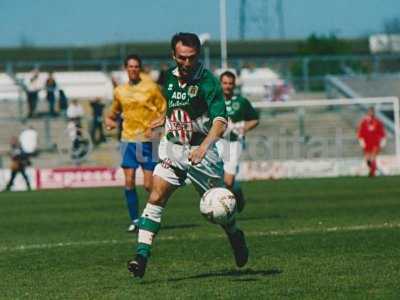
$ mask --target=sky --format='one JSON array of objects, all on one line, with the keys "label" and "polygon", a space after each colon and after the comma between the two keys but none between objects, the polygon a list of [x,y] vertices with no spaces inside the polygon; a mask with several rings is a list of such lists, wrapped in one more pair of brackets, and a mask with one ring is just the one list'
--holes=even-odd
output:
[{"label": "sky", "polygon": [[[168,41],[173,34],[180,31],[189,31],[199,33],[209,32],[213,40],[219,40],[219,0],[152,0],[115,0],[111,1],[93,0],[0,0],[0,47],[25,45],[46,46],[57,46],[70,45],[74,46],[95,45],[120,42],[145,41]],[[286,38],[305,38],[313,33],[320,35],[334,33],[340,37],[362,37],[382,31],[385,20],[400,17],[400,0],[282,0],[285,16],[284,21]],[[277,18],[274,12],[275,0],[247,0],[246,16],[248,21],[246,29],[246,39],[272,38],[278,38]],[[227,26],[228,40],[239,39],[239,0],[227,0]]]}]

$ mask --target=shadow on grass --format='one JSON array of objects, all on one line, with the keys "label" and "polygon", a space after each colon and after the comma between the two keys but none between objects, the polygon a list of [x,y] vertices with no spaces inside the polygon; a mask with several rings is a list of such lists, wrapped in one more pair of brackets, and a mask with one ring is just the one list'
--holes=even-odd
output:
[{"label": "shadow on grass", "polygon": [[255,278],[249,278],[246,276],[273,276],[282,273],[282,271],[278,269],[260,270],[255,270],[248,268],[249,269],[237,270],[224,270],[213,272],[209,272],[195,275],[186,277],[168,279],[168,281],[173,282],[190,279],[197,279],[215,277],[232,277],[237,280],[241,277],[240,279],[244,281],[251,279],[251,281],[256,280]]},{"label": "shadow on grass", "polygon": [[169,230],[180,229],[193,228],[201,226],[197,224],[180,224],[178,225],[170,225],[162,226],[162,230]]},{"label": "shadow on grass", "polygon": [[[195,279],[209,278],[226,277],[231,277],[232,281],[238,281],[245,282],[256,281],[260,278],[258,277],[275,276],[280,274],[284,271],[275,268],[267,270],[255,270],[249,268],[241,270],[224,270],[212,272],[203,273],[191,276],[174,278],[167,279],[166,282],[176,282]],[[161,281],[157,280],[158,281],[143,281],[142,284],[147,284],[158,283]]]}]

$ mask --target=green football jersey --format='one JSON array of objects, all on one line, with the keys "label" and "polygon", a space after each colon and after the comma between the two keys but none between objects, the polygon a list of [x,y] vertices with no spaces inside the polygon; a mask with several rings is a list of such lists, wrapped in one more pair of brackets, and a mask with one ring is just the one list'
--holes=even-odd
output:
[{"label": "green football jersey", "polygon": [[169,70],[167,73],[163,89],[164,95],[167,101],[166,122],[166,138],[171,142],[184,145],[200,145],[208,133],[214,120],[219,119],[226,121],[227,119],[225,103],[221,87],[219,82],[210,71],[200,65],[190,82],[182,85],[178,80],[179,73],[177,68]]},{"label": "green football jersey", "polygon": [[[259,119],[258,113],[251,104],[249,100],[240,95],[234,96],[230,99],[226,99],[225,101],[228,118],[233,124],[237,122],[255,120]],[[228,140],[233,141],[237,141],[239,138],[238,134],[231,132],[227,138]]]}]

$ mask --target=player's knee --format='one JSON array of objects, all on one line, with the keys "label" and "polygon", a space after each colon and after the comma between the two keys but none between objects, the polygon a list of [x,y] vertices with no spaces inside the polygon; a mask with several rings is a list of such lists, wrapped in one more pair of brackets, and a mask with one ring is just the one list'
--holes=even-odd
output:
[{"label": "player's knee", "polygon": [[153,189],[150,194],[148,202],[151,204],[156,205],[157,205],[161,206],[163,203],[163,197],[162,193],[158,190],[157,189]]},{"label": "player's knee", "polygon": [[151,180],[150,182],[146,182],[145,180],[144,185],[144,187],[148,193],[149,192],[151,191],[152,184]]},{"label": "player's knee", "polygon": [[152,179],[152,175],[150,176],[144,176],[143,187],[147,190],[145,191],[150,192],[152,187],[153,180]]},{"label": "player's knee", "polygon": [[125,178],[125,187],[128,188],[134,188],[135,186],[135,182],[133,178]]}]

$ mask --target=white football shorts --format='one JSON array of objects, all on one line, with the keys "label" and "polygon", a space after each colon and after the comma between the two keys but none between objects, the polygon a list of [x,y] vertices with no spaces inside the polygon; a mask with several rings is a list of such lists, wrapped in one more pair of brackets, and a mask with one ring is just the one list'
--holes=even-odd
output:
[{"label": "white football shorts", "polygon": [[178,186],[183,186],[187,178],[191,181],[200,195],[212,187],[224,187],[223,176],[223,162],[219,156],[215,144],[210,148],[201,162],[196,165],[192,165],[188,158],[189,154],[196,146],[179,145],[169,142],[165,137],[160,141],[159,150],[159,157],[161,162],[156,166],[153,174],[158,176],[173,185]]},{"label": "white football shorts", "polygon": [[219,156],[223,159],[223,168],[225,172],[231,175],[236,175],[239,169],[240,158],[243,149],[243,145],[242,141],[231,141],[224,139],[219,139],[216,144]]}]

